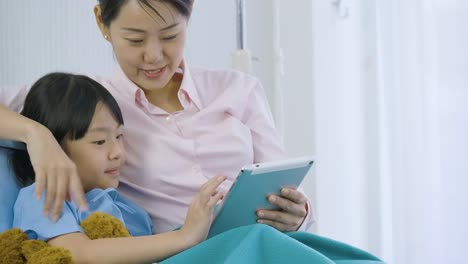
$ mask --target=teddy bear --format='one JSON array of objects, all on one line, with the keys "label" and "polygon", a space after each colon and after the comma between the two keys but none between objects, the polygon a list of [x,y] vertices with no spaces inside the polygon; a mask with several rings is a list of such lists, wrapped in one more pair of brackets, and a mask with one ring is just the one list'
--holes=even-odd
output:
[{"label": "teddy bear", "polygon": [[[0,234],[0,264],[74,264],[71,253],[67,249],[51,246],[44,241],[36,240],[30,240],[26,234],[18,228],[7,230]],[[130,237],[130,234],[122,222],[116,218],[106,213],[98,212],[93,212],[90,216],[80,223],[86,235],[91,239],[122,237]]]}]

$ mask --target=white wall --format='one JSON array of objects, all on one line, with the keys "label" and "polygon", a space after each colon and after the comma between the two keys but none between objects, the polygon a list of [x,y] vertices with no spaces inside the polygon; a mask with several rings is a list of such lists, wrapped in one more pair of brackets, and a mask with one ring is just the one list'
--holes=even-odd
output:
[{"label": "white wall", "polygon": [[94,5],[94,1],[67,1],[55,0],[39,1],[17,0],[15,1],[0,1],[0,85],[17,85],[31,83],[45,73],[56,70],[86,72],[95,72],[105,74],[111,71],[113,62],[111,49],[102,38],[95,25],[92,9]]},{"label": "white wall", "polygon": [[231,53],[236,47],[235,1],[204,0],[195,2],[194,8],[189,28],[189,32],[186,49],[186,57],[190,66],[198,66],[212,68],[229,68],[231,65]]}]

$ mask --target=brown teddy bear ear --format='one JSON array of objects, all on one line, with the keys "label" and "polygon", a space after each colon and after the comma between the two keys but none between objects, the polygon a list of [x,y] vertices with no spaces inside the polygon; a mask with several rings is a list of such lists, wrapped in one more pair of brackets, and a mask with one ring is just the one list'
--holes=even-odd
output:
[{"label": "brown teddy bear ear", "polygon": [[24,257],[29,261],[34,253],[35,253],[41,250],[46,247],[50,247],[49,246],[46,242],[38,240],[26,240],[22,245],[21,251]]},{"label": "brown teddy bear ear", "polygon": [[72,264],[74,263],[70,251],[67,250],[63,248],[57,247],[48,246],[33,254],[32,254],[30,259],[28,259],[28,263],[33,264]]},{"label": "brown teddy bear ear", "polygon": [[22,243],[28,239],[27,235],[19,229],[10,229],[0,234],[0,264],[22,264],[26,262],[21,252],[21,247]]},{"label": "brown teddy bear ear", "polygon": [[120,220],[109,214],[100,212],[95,212],[90,215],[83,221],[80,224],[87,236],[92,240],[97,239],[106,238],[127,237],[131,236],[128,231],[124,225]]}]

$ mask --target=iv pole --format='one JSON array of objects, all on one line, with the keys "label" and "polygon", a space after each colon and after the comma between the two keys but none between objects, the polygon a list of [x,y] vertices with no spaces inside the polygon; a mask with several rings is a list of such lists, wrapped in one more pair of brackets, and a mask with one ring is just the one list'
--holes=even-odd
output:
[{"label": "iv pole", "polygon": [[237,22],[237,50],[233,52],[232,65],[234,69],[248,73],[252,73],[252,60],[251,56],[250,51],[246,49],[245,26],[245,4],[244,0],[236,0],[236,6],[237,14],[236,18]]},{"label": "iv pole", "polygon": [[273,40],[273,90],[272,94],[273,104],[273,108],[272,110],[275,121],[276,127],[282,141],[283,141],[284,137],[284,114],[283,91],[281,81],[284,75],[284,58],[283,51],[281,46],[280,29],[280,14],[279,7],[280,3],[279,0],[272,0],[273,26],[272,30]]}]

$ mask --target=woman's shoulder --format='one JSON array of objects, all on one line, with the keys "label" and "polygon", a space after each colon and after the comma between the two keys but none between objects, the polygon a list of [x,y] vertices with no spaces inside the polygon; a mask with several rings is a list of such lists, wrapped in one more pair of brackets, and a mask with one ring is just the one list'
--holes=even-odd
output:
[{"label": "woman's shoulder", "polygon": [[235,70],[231,69],[222,69],[200,68],[190,68],[191,75],[195,82],[205,82],[223,84],[241,84],[250,83],[254,84],[258,83],[258,78],[250,74]]},{"label": "woman's shoulder", "polygon": [[190,72],[194,84],[203,102],[208,103],[213,102],[219,99],[223,101],[230,100],[238,101],[241,97],[245,97],[246,94],[250,94],[254,90],[262,86],[256,77],[246,73],[230,69],[217,69],[195,68],[190,68]]}]

